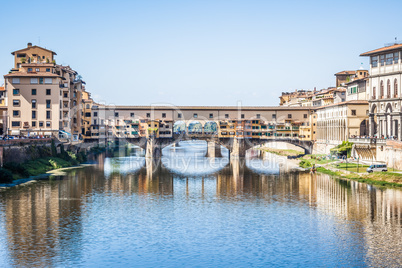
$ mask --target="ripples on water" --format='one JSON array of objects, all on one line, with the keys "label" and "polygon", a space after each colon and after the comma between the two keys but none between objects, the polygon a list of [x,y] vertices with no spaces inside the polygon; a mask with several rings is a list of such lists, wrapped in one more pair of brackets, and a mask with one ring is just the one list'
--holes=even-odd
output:
[{"label": "ripples on water", "polygon": [[377,266],[397,267],[402,265],[400,257],[402,250],[402,194],[401,190],[381,189],[364,184],[333,179],[325,175],[288,172],[283,171],[280,161],[273,163],[260,159],[234,160],[226,157],[213,159],[205,158],[205,144],[192,143],[173,148],[166,148],[160,162],[148,161],[139,156],[100,159],[99,166],[73,170],[62,180],[45,181],[11,189],[0,193],[0,267],[23,266],[29,267],[58,266],[137,266],[141,267],[216,266],[244,267],[249,266]]}]

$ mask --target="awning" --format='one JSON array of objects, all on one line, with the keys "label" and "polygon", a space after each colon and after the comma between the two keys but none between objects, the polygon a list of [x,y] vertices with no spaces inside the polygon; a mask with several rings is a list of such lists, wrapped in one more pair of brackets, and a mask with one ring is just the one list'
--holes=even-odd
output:
[{"label": "awning", "polygon": [[11,134],[9,135],[20,135],[20,130],[11,130]]}]

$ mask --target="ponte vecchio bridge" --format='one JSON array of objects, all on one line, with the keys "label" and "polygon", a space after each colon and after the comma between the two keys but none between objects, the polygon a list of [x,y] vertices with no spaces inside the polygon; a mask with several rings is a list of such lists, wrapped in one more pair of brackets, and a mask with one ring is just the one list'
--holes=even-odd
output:
[{"label": "ponte vecchio bridge", "polygon": [[245,155],[246,150],[258,145],[276,141],[291,143],[304,149],[306,153],[312,153],[314,126],[313,119],[314,109],[310,107],[264,107],[208,106],[204,107],[194,106],[117,106],[96,105],[92,107],[92,120],[89,133],[92,141],[124,140],[146,149],[146,157],[157,157],[161,155],[161,150],[165,147],[186,140],[205,140],[208,144],[208,156],[220,156],[220,146],[224,146],[229,150],[232,157],[241,157]]}]

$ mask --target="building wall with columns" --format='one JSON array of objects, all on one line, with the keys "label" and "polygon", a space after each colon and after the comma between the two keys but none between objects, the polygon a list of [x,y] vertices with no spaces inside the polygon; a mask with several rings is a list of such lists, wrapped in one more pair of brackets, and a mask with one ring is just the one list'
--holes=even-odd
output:
[{"label": "building wall with columns", "polygon": [[317,142],[321,143],[337,145],[347,140],[352,136],[364,136],[368,134],[367,118],[368,108],[368,101],[347,101],[347,102],[335,104],[323,107],[317,109],[317,123],[316,138]]},{"label": "building wall with columns", "polygon": [[402,130],[401,126],[402,118],[402,112],[401,108],[402,102],[401,94],[402,70],[402,64],[401,60],[402,52],[402,44],[395,44],[361,54],[360,56],[368,56],[370,60],[369,93],[370,93],[369,106],[370,115],[369,113],[370,136],[382,138],[394,138],[398,140],[402,140]]}]

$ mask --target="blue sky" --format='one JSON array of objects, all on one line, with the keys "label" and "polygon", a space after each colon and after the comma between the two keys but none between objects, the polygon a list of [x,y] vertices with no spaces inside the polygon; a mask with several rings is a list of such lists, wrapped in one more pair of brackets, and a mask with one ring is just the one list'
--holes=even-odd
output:
[{"label": "blue sky", "polygon": [[177,105],[236,105],[239,100],[244,105],[257,105],[270,106],[277,105],[282,91],[292,91],[300,89],[326,88],[335,84],[334,72],[357,69],[362,65],[368,69],[368,59],[359,57],[360,53],[380,47],[397,37],[402,40],[402,17],[397,14],[402,8],[402,1],[261,1],[256,0],[238,1],[152,1],[7,1],[2,3],[0,21],[2,36],[0,43],[0,72],[5,75],[13,65],[12,51],[25,47],[28,42],[54,50],[57,54],[56,59],[57,63],[69,65],[82,75],[94,99],[110,104],[143,105],[166,103]]}]

